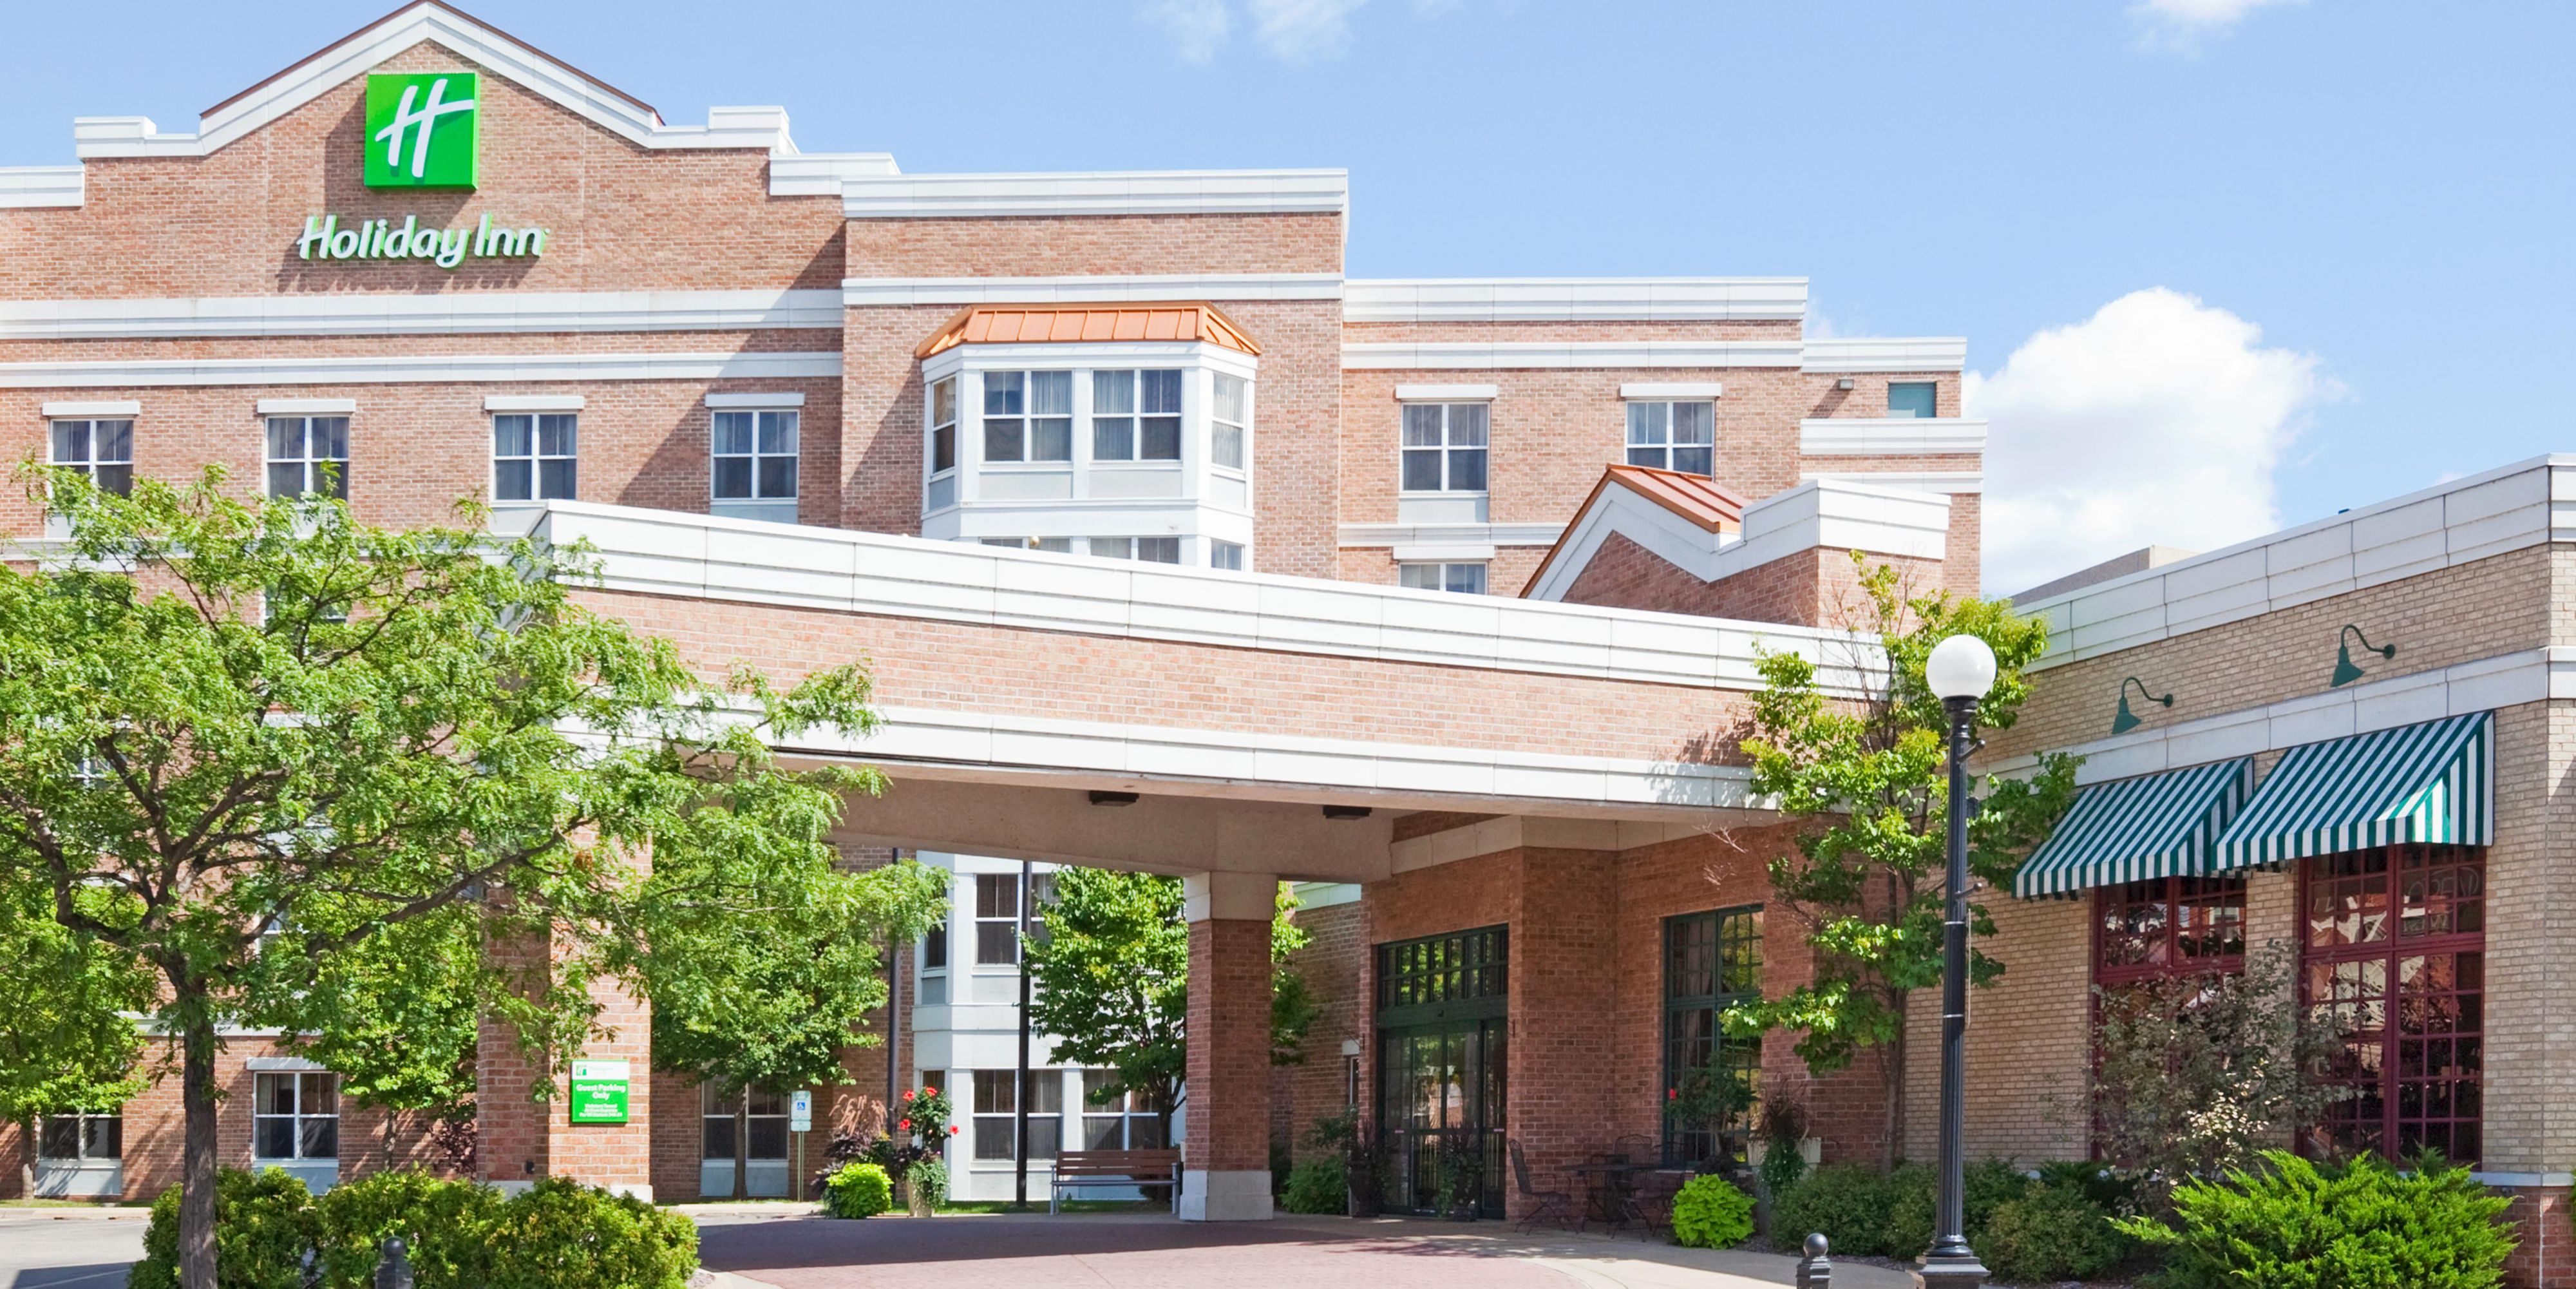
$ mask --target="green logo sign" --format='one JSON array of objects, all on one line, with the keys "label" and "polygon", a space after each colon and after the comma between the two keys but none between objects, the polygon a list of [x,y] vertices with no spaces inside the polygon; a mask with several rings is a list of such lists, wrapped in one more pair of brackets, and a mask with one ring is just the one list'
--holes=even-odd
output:
[{"label": "green logo sign", "polygon": [[625,1124],[629,1116],[629,1063],[622,1060],[576,1060],[571,1063],[569,1123],[576,1124]]},{"label": "green logo sign", "polygon": [[364,182],[368,188],[474,188],[476,179],[478,77],[475,73],[444,72],[411,74],[370,74],[366,91]]}]

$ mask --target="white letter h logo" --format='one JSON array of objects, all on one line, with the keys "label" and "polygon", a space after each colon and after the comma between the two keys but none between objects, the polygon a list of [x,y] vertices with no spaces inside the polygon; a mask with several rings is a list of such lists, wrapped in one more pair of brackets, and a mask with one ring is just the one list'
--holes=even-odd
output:
[{"label": "white letter h logo", "polygon": [[436,120],[446,114],[470,111],[476,107],[475,99],[442,102],[448,81],[443,77],[432,82],[427,102],[418,112],[413,111],[418,85],[406,85],[394,119],[374,137],[387,143],[386,165],[400,167],[404,135],[416,125],[418,129],[409,169],[411,177],[416,180],[424,177],[431,134]]}]

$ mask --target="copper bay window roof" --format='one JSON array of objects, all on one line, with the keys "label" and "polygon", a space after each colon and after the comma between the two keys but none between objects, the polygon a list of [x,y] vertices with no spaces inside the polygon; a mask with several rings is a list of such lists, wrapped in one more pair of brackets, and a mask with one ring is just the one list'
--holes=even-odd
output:
[{"label": "copper bay window roof", "polygon": [[958,345],[984,343],[1063,343],[1152,341],[1205,342],[1257,356],[1262,350],[1238,325],[1210,303],[1201,302],[1051,306],[971,305],[953,315],[916,349],[916,359],[926,359]]}]

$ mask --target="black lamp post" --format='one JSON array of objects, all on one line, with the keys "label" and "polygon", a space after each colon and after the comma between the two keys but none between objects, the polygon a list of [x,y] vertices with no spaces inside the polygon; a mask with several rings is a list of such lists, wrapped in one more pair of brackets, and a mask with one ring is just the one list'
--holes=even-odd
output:
[{"label": "black lamp post", "polygon": [[1940,1289],[1972,1289],[1985,1283],[1988,1273],[1970,1248],[1964,1234],[1964,1042],[1967,1020],[1968,926],[1967,823],[1971,807],[1966,759],[1980,745],[1974,734],[1977,706],[1992,688],[1997,666],[1991,649],[1975,636],[1955,635],[1937,643],[1926,661],[1926,681],[1942,702],[1948,719],[1948,823],[1942,1019],[1941,1116],[1939,1145],[1940,1183],[1936,1233],[1919,1275],[1922,1284]]}]

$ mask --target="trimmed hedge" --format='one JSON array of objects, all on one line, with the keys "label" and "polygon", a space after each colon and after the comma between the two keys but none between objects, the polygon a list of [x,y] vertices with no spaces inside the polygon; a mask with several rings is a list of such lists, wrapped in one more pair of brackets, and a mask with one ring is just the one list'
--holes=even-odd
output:
[{"label": "trimmed hedge", "polygon": [[1348,1195],[1344,1167],[1338,1159],[1312,1158],[1293,1166],[1289,1174],[1282,1202],[1288,1212],[1301,1214],[1342,1214],[1348,1212]]},{"label": "trimmed hedge", "polygon": [[2227,1289],[2245,1284],[2301,1289],[2489,1289],[2501,1282],[2504,1262],[2517,1243],[2512,1225],[2501,1220],[2511,1201],[2490,1192],[2467,1171],[2429,1155],[2412,1160],[2403,1174],[2373,1154],[2341,1167],[2322,1166],[2284,1152],[2270,1151],[2260,1172],[2233,1172],[2223,1181],[2189,1181],[2174,1189],[2170,1220],[2132,1219],[2117,1223],[2125,1233],[2161,1250],[2166,1264],[2150,1281],[2161,1289]]},{"label": "trimmed hedge", "polygon": [[826,1200],[829,1211],[837,1218],[864,1219],[888,1211],[892,1206],[892,1181],[885,1169],[875,1163],[851,1162],[834,1172],[826,1184]]},{"label": "trimmed hedge", "polygon": [[2035,1185],[2025,1196],[1998,1204],[1971,1245],[1999,1280],[2021,1283],[2092,1279],[2125,1261],[2133,1251],[2133,1242],[2115,1227],[2108,1213],[2075,1188]]},{"label": "trimmed hedge", "polygon": [[1754,1233],[1753,1197],[1719,1176],[1698,1176],[1683,1185],[1675,1197],[1672,1210],[1672,1229],[1676,1242],[1687,1247],[1728,1248],[1744,1242]]}]

